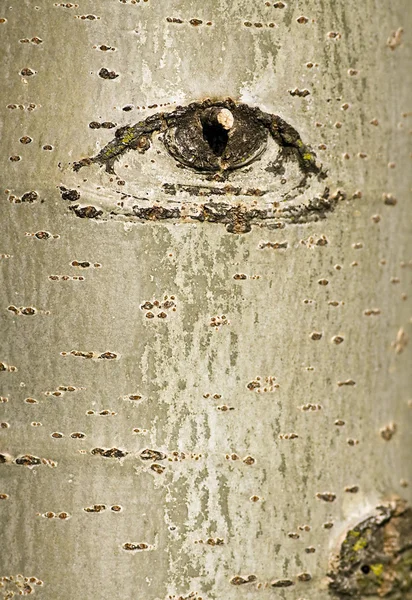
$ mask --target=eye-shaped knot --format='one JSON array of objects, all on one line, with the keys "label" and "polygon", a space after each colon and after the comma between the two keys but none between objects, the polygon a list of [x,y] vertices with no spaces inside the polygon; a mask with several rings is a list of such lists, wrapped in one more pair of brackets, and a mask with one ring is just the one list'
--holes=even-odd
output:
[{"label": "eye-shaped knot", "polygon": [[106,171],[114,173],[114,163],[126,151],[135,150],[142,154],[149,149],[152,135],[163,133],[163,141],[170,155],[182,165],[199,172],[228,172],[248,165],[260,157],[266,149],[269,136],[291,157],[296,159],[301,171],[305,176],[313,174],[322,176],[321,166],[316,163],[316,155],[302,141],[298,132],[279,116],[264,112],[257,108],[228,99],[220,101],[207,100],[190,104],[185,107],[178,107],[170,113],[158,113],[132,126],[126,126],[117,130],[114,139],[110,142],[94,157],[82,159],[74,164],[74,170],[78,171],[81,167],[96,163],[106,166]]}]

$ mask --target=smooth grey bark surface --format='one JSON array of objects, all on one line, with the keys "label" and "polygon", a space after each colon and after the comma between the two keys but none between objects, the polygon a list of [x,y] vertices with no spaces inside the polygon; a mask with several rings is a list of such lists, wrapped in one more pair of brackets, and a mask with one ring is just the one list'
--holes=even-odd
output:
[{"label": "smooth grey bark surface", "polygon": [[[1,177],[0,430],[0,597],[31,593],[42,599],[249,600],[256,599],[327,600],[331,593],[328,574],[341,568],[334,558],[353,531],[351,582],[338,580],[337,597],[347,585],[352,597],[411,598],[409,557],[394,558],[404,509],[402,501],[411,501],[411,304],[410,216],[411,10],[408,0],[380,3],[369,0],[282,2],[82,0],[77,3],[9,0],[0,7],[2,49],[1,138]],[[96,155],[114,136],[114,129],[191,102],[229,97],[285,119],[314,151],[328,177],[293,193],[296,172],[292,160],[277,169],[274,141],[257,161],[219,181],[177,166],[158,136],[144,154],[131,150],[116,163],[114,176],[95,163],[74,173],[73,162]],[[127,214],[127,202],[146,208],[217,202],[210,189],[223,190],[225,202],[236,208],[305,206],[328,186],[335,210],[280,222],[278,229],[253,220],[250,232],[233,233],[222,223],[183,218],[159,219],[155,211],[144,219]],[[375,514],[381,504],[390,515],[383,544],[378,550],[358,525]],[[60,188],[80,193],[79,207],[95,206],[99,218],[79,218]],[[371,558],[373,568],[363,574],[363,556]],[[244,191],[259,188],[267,195],[252,197]]]}]

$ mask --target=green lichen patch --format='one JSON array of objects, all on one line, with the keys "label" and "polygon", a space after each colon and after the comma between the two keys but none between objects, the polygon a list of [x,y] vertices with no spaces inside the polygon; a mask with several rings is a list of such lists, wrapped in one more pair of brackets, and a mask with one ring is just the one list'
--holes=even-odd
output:
[{"label": "green lichen patch", "polygon": [[338,556],[329,575],[331,580],[329,588],[332,595],[338,598],[365,598],[371,596],[375,596],[397,600],[412,600],[412,509],[399,499],[389,505],[378,508],[379,513],[364,520],[347,532],[346,536],[341,545]]}]

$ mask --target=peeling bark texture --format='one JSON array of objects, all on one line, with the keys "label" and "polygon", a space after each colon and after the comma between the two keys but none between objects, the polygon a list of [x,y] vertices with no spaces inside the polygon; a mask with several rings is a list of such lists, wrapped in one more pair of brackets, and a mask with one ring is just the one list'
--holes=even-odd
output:
[{"label": "peeling bark texture", "polygon": [[135,598],[139,600],[412,600],[411,345],[410,166],[412,13],[409,0],[330,0],[267,2],[263,0],[80,0],[70,3],[47,0],[7,0],[0,5],[2,56],[0,203],[0,600],[26,595],[45,600],[106,600]]}]

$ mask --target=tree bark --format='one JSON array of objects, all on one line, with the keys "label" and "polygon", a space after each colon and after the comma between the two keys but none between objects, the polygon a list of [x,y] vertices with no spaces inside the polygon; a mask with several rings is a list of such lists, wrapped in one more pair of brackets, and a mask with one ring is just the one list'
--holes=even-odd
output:
[{"label": "tree bark", "polygon": [[2,94],[2,181],[0,347],[1,424],[0,445],[0,599],[28,594],[45,599],[239,600],[244,599],[412,598],[411,561],[412,557],[410,396],[411,262],[409,254],[411,174],[407,143],[410,126],[411,11],[408,1],[263,2],[130,0],[70,3],[10,0],[0,8],[4,60]]}]

